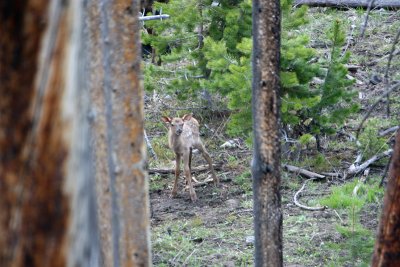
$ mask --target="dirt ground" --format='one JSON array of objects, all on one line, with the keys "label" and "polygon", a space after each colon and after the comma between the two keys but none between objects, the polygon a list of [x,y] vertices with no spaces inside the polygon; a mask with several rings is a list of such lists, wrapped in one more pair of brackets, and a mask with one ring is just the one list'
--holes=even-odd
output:
[{"label": "dirt ground", "polygon": [[[226,251],[237,249],[238,245],[240,250],[246,251],[252,255],[253,245],[245,241],[251,236],[253,231],[251,206],[244,207],[241,203],[251,200],[233,181],[222,182],[217,192],[212,184],[196,188],[198,199],[196,203],[191,202],[188,191],[183,189],[185,182],[181,181],[180,186],[181,190],[176,198],[170,198],[170,188],[151,193],[151,224],[153,229],[160,227],[167,223],[174,222],[178,223],[200,217],[203,225],[208,228],[219,228],[223,231],[242,229],[242,234],[237,235],[235,241],[230,240],[226,242],[222,239],[196,236],[193,242],[199,242],[198,247],[208,242],[206,246],[223,246]],[[340,257],[340,253],[336,256],[334,251],[330,251],[326,245],[330,242],[340,244],[344,237],[336,230],[337,225],[349,226],[348,214],[339,215],[337,211],[330,209],[322,211],[305,211],[294,205],[293,198],[296,190],[291,190],[284,185],[282,189],[282,204],[284,219],[284,224],[283,228],[284,234],[283,240],[284,244],[284,266],[324,266],[333,261],[335,257]],[[252,260],[241,262],[234,256],[223,257],[217,254],[204,255],[204,257],[197,266],[252,266]],[[365,208],[360,214],[360,220],[363,226],[373,231],[377,228],[380,209],[380,204],[373,204]],[[333,183],[322,181],[313,189],[311,194],[306,194],[301,200],[302,202],[329,194],[329,188]],[[158,266],[165,262],[162,251],[153,250],[153,265]],[[174,262],[168,261],[168,266],[181,266],[183,262]],[[168,234],[178,236],[184,234],[178,230]],[[233,216],[234,218],[227,228],[225,222]],[[172,174],[168,179],[172,182]],[[250,219],[243,221],[243,217]]]}]

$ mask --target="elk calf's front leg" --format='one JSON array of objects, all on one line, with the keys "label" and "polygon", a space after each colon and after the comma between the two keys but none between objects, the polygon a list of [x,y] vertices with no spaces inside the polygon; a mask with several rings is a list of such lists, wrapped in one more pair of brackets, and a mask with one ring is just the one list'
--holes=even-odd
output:
[{"label": "elk calf's front leg", "polygon": [[180,166],[181,156],[178,154],[176,154],[175,174],[175,176],[174,185],[171,193],[171,197],[175,197],[177,196],[178,186],[178,182],[180,171]]}]

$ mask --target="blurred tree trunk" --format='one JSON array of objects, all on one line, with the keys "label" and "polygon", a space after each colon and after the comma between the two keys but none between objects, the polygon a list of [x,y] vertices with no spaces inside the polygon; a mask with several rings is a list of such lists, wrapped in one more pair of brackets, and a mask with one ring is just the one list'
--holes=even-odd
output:
[{"label": "blurred tree trunk", "polygon": [[[118,1],[100,0],[74,1],[17,0],[0,2],[0,210],[0,266],[150,266],[148,192],[144,166],[142,85],[140,77],[139,30],[137,18],[139,1]],[[97,190],[98,212],[96,212],[95,181]]]},{"label": "blurred tree trunk", "polygon": [[84,56],[82,52],[83,36],[82,27],[84,19],[81,6],[79,1],[14,0],[16,1],[0,1],[0,191],[0,266],[41,266],[99,266],[99,243],[96,217],[91,154],[89,148],[89,127],[87,120],[89,93],[85,90],[82,63]]},{"label": "blurred tree trunk", "polygon": [[150,266],[149,215],[148,186],[145,171],[145,150],[143,132],[143,86],[140,74],[141,55],[140,50],[140,30],[138,21],[139,7],[139,1],[125,0],[116,1],[106,0],[88,0],[88,34],[90,38],[87,51],[90,55],[90,69],[95,70],[90,73],[89,80],[90,93],[92,101],[91,112],[93,136],[93,147],[96,152],[95,162],[97,201],[99,207],[98,212],[104,266]]},{"label": "blurred tree trunk", "polygon": [[280,82],[279,78],[280,66],[280,0],[253,0],[253,7],[253,94],[252,92],[254,144],[252,167],[254,202],[255,251],[255,266],[272,266],[277,267],[282,266],[282,218],[280,188],[280,156],[279,133],[279,100]]},{"label": "blurred tree trunk", "polygon": [[371,266],[375,267],[382,266],[400,266],[400,190],[400,130],[397,130],[396,141],[390,165],[389,174],[389,179],[384,199],[384,204],[375,245],[374,253]]}]

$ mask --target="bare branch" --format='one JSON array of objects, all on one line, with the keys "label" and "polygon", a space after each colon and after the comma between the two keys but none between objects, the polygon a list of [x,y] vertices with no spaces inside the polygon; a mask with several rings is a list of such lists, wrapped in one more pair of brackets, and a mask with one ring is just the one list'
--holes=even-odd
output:
[{"label": "bare branch", "polygon": [[307,180],[303,183],[303,184],[299,191],[296,192],[293,199],[295,204],[295,205],[303,209],[313,211],[319,211],[324,210],[328,207],[325,206],[319,207],[311,207],[301,204],[298,200],[298,198],[301,193],[304,189],[307,182],[311,180],[315,180],[317,178],[311,178]]},{"label": "bare branch", "polygon": [[361,30],[360,38],[361,40],[364,36],[364,35],[366,28],[369,16],[369,14],[371,10],[372,5],[374,4],[375,0],[370,0],[368,6],[366,13],[366,14],[363,26]]},{"label": "bare branch", "polygon": [[362,127],[367,118],[368,118],[375,107],[388,95],[393,91],[400,87],[400,82],[398,82],[396,83],[382,94],[369,109],[364,117],[361,122],[358,128],[357,129],[356,134],[357,140],[359,135],[359,134]]},{"label": "bare branch", "polygon": [[399,128],[399,126],[395,126],[390,128],[389,128],[378,133],[380,134],[377,134],[381,137],[382,137],[390,133],[397,131]]},{"label": "bare branch", "polygon": [[[384,79],[385,88],[387,89],[389,86],[389,71],[390,67],[394,52],[395,52],[396,45],[399,39],[400,35],[400,27],[399,29],[392,45],[392,48],[390,53],[389,56],[388,62],[385,70]],[[387,117],[391,116],[390,115],[390,98],[388,93],[387,98]]]},{"label": "bare branch", "polygon": [[379,154],[375,155],[366,161],[362,164],[358,166],[357,166],[354,164],[351,165],[348,170],[347,174],[350,175],[356,174],[362,171],[368,167],[368,166],[384,157],[392,155],[393,149],[389,149]]},{"label": "bare branch", "polygon": [[146,142],[148,148],[150,152],[150,153],[155,160],[158,160],[157,154],[155,152],[149,139],[147,135],[146,130],[144,130],[144,138]]},{"label": "bare branch", "polygon": [[[213,183],[213,179],[210,177],[205,180],[201,182],[193,183],[194,188],[195,187],[199,187],[210,183]],[[230,178],[224,178],[226,179],[221,179],[220,182],[227,183],[225,182],[230,182],[233,180]]]},{"label": "bare branch", "polygon": [[[172,174],[176,171],[175,170],[174,168],[150,168],[148,171],[149,174],[153,174],[157,173],[162,174]],[[202,166],[194,167],[190,170],[193,172],[200,172],[208,170],[209,166],[207,165],[200,165]],[[213,166],[215,170],[220,170],[222,167],[222,163],[214,163]]]}]

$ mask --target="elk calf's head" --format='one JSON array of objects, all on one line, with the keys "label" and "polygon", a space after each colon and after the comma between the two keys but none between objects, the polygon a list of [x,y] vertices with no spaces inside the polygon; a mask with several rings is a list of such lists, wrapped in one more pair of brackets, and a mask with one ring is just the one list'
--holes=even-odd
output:
[{"label": "elk calf's head", "polygon": [[179,136],[182,134],[185,121],[189,121],[192,117],[192,115],[190,114],[186,114],[181,118],[175,117],[177,118],[172,118],[163,116],[162,119],[165,122],[169,125],[171,133],[176,135]]}]

